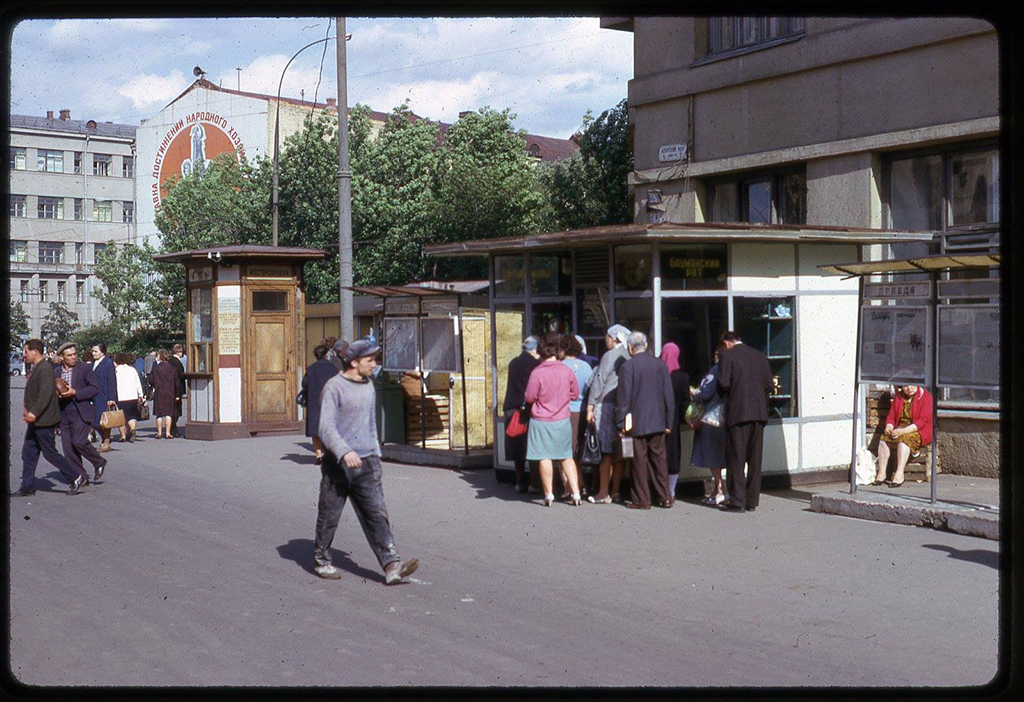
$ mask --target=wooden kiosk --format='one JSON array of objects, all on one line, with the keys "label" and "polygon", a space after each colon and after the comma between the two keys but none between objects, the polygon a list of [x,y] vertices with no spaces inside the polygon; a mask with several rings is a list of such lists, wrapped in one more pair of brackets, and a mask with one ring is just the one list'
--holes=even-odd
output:
[{"label": "wooden kiosk", "polygon": [[187,347],[188,413],[185,438],[208,440],[249,437],[260,433],[294,433],[303,431],[301,409],[295,402],[304,368],[304,320],[303,263],[326,257],[326,251],[305,248],[241,245],[194,250],[158,255],[156,261],[183,263],[187,273]]}]

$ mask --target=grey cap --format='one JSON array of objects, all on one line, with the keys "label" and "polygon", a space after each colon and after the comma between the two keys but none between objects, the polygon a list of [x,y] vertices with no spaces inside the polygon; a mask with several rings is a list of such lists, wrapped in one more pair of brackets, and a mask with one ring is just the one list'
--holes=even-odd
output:
[{"label": "grey cap", "polygon": [[73,342],[66,342],[59,346],[57,353],[58,355],[62,354],[66,349],[70,347],[75,347],[77,351],[77,345]]},{"label": "grey cap", "polygon": [[524,351],[531,351],[536,349],[538,345],[539,340],[537,336],[530,335],[522,342],[522,347]]},{"label": "grey cap", "polygon": [[344,356],[345,363],[350,363],[359,358],[375,355],[380,349],[377,344],[366,339],[360,339],[349,344]]},{"label": "grey cap", "polygon": [[332,349],[337,356],[343,357],[347,351],[349,344],[345,339],[339,339],[333,344]]}]

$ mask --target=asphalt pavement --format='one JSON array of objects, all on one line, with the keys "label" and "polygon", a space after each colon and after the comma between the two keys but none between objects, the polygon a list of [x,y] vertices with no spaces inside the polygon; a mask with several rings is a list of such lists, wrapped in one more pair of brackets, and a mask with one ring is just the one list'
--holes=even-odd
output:
[{"label": "asphalt pavement", "polygon": [[[617,505],[543,506],[536,496],[519,496],[488,472],[385,464],[384,486],[399,553],[420,559],[421,567],[405,584],[388,588],[349,506],[334,542],[334,563],[344,571],[338,582],[313,575],[312,544],[319,476],[307,438],[292,436],[212,442],[155,440],[150,420],[135,444],[115,444],[103,482],[69,498],[56,470],[41,461],[35,497],[10,500],[10,670],[26,685],[181,686],[711,686],[965,686],[986,684],[997,672],[998,541],[916,527],[811,513],[812,487],[764,495],[756,513],[731,514],[680,499],[671,510],[632,511]],[[18,488],[22,437],[20,389],[11,389],[10,489]]]}]

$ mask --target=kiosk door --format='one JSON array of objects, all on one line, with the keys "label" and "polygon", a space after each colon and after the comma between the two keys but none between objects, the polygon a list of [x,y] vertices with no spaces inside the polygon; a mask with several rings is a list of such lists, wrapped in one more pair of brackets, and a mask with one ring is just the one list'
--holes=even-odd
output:
[{"label": "kiosk door", "polygon": [[290,342],[295,336],[293,315],[289,307],[289,296],[287,291],[272,291],[255,289],[250,292],[251,323],[249,327],[251,355],[248,374],[249,386],[252,390],[247,393],[248,405],[248,422],[271,422],[296,421],[297,413],[294,398],[297,392],[295,374],[295,350]]}]

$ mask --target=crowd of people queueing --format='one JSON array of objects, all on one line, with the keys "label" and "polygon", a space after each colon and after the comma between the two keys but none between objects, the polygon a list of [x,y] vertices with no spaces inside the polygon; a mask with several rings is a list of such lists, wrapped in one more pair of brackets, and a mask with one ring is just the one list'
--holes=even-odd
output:
[{"label": "crowd of people queueing", "polygon": [[[517,491],[541,493],[546,507],[555,502],[554,481],[559,476],[565,489],[560,498],[572,505],[581,505],[585,495],[590,504],[624,503],[629,509],[672,508],[681,466],[681,426],[691,403],[700,403],[704,420],[695,417],[686,422],[695,430],[690,460],[692,466],[711,470],[715,487],[703,502],[730,511],[753,511],[758,506],[763,435],[773,381],[766,356],[744,344],[736,332],[724,333],[714,353],[714,363],[697,386],[691,386],[688,373],[681,367],[680,345],[666,342],[659,358],[649,353],[647,335],[615,323],[605,335],[606,351],[600,359],[587,355],[584,341],[579,335],[550,333],[542,337],[530,336],[523,341],[521,354],[510,362],[503,408],[506,422],[505,454],[514,464]],[[629,500],[620,493],[627,459],[633,462]],[[592,465],[588,487],[582,465]],[[554,463],[560,464],[556,477]]]},{"label": "crowd of people queueing", "polygon": [[[114,417],[120,409],[122,422],[116,422],[122,443],[136,441],[138,422],[150,417],[149,400],[153,405],[152,415],[156,416],[156,439],[178,437],[177,420],[181,415],[186,386],[183,346],[175,345],[173,354],[166,349],[154,350],[144,358],[123,352],[108,356],[106,344],[98,343],[81,353],[74,342],[63,343],[55,352],[47,354],[42,340],[30,339],[23,345],[23,357],[28,369],[24,398],[23,421],[27,426],[22,452],[22,477],[20,487],[11,497],[27,497],[35,494],[35,474],[40,455],[57,468],[70,486],[69,495],[79,494],[82,487],[101,480],[108,462],[101,454],[111,451],[112,426],[104,426],[102,419],[105,412]],[[93,464],[93,474],[90,479],[83,461]],[[55,446],[59,434],[64,455]]]}]

